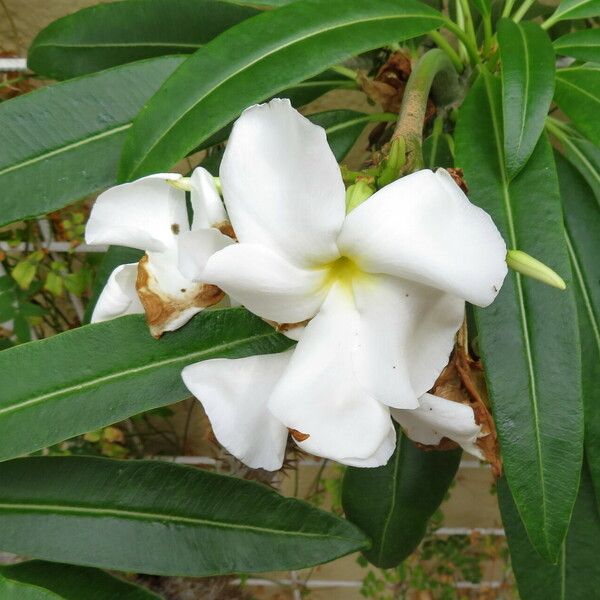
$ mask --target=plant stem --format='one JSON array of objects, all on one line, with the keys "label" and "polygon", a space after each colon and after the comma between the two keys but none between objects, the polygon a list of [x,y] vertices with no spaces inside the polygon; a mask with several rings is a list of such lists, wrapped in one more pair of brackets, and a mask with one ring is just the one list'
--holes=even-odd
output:
[{"label": "plant stem", "polygon": [[484,42],[483,51],[484,57],[488,55],[492,47],[493,43],[493,33],[492,26],[491,15],[484,15],[482,18],[483,23],[484,35]]},{"label": "plant stem", "polygon": [[413,69],[407,83],[397,124],[392,139],[403,138],[405,142],[406,152],[406,159],[403,171],[408,173],[423,167],[422,142],[422,135],[427,103],[430,91],[435,80],[440,92],[444,94],[442,103],[457,95],[458,87],[458,81],[456,69],[446,53],[439,49],[432,49],[423,55]]},{"label": "plant stem", "polygon": [[[456,22],[458,28],[462,31],[464,31],[464,16],[460,0],[455,0]],[[459,38],[458,47],[460,58],[465,60],[469,57],[464,44]]]},{"label": "plant stem", "polygon": [[349,68],[342,65],[337,65],[330,67],[330,70],[335,72],[354,81],[357,79],[357,74],[354,70]]},{"label": "plant stem", "polygon": [[443,35],[436,31],[432,31],[428,34],[438,47],[446,53],[454,65],[458,73],[462,73],[464,69],[463,63],[461,59],[457,53]]},{"label": "plant stem", "polygon": [[513,5],[514,7],[515,0],[507,0],[503,11],[501,15],[502,18],[508,17],[512,11]]},{"label": "plant stem", "polygon": [[477,39],[473,23],[473,20],[468,0],[459,0],[461,5],[464,21],[464,29],[474,45],[477,46]]},{"label": "plant stem", "polygon": [[520,22],[527,12],[536,1],[537,0],[525,0],[514,15],[512,19],[516,23]]},{"label": "plant stem", "polygon": [[474,43],[464,31],[450,19],[446,17],[444,26],[456,36],[463,44],[469,56],[471,64],[475,65],[481,62],[476,45]]}]

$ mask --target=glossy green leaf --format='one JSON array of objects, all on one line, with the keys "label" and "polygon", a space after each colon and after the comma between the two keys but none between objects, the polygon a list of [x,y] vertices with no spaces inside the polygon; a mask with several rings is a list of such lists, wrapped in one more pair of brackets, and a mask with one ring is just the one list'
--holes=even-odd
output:
[{"label": "glossy green leaf", "polygon": [[[231,358],[280,351],[290,346],[291,342],[257,317],[242,309],[205,310],[184,327],[157,340],[151,337],[142,315],[135,315],[79,328],[42,340],[5,350],[0,355],[0,459],[6,459],[37,450],[73,436],[102,427],[138,413],[185,399],[190,396],[179,375],[183,367],[198,361],[219,357]],[[26,376],[14,377],[22,371],[26,364]]]},{"label": "glossy green leaf", "polygon": [[183,64],[141,112],[128,136],[120,172],[122,181],[170,167],[191,150],[235,118],[248,106],[272,96],[282,89],[320,73],[328,67],[353,55],[389,43],[417,36],[440,26],[444,20],[440,13],[414,0],[369,0],[330,0],[325,3],[319,0],[301,0],[273,11],[267,11],[230,29],[198,51]]},{"label": "glossy green leaf", "polygon": [[424,163],[427,168],[434,169],[438,167],[448,168],[454,166],[453,149],[453,141],[450,135],[442,132],[438,137],[434,133],[423,141],[423,151]]},{"label": "glossy green leaf", "polygon": [[561,137],[564,148],[565,154],[570,161],[578,170],[583,176],[600,203],[600,149],[589,141],[579,138],[569,136]]},{"label": "glossy green leaf", "polygon": [[3,600],[63,600],[60,596],[42,588],[35,586],[26,584],[6,578],[0,574],[0,597]]},{"label": "glossy green leaf", "polygon": [[275,8],[289,4],[299,0],[226,0],[232,3],[240,5],[246,5],[262,7],[271,7]]},{"label": "glossy green leaf", "polygon": [[541,138],[528,163],[513,180],[509,181],[503,156],[501,93],[499,81],[483,71],[461,108],[456,134],[456,165],[463,168],[472,201],[489,212],[505,239],[509,249],[519,249],[541,260],[563,277],[569,287],[563,292],[510,271],[496,300],[489,308],[475,310],[479,343],[498,432],[506,477],[534,547],[545,558],[555,561],[567,529],[575,497],[581,468],[583,441],[580,356],[577,318],[568,253],[565,240],[559,189],[551,148],[545,136]]},{"label": "glossy green leaf", "polygon": [[504,152],[507,175],[511,179],[521,170],[531,155],[543,131],[546,117],[551,104],[554,88],[555,57],[549,36],[535,23],[531,22],[516,23],[510,19],[502,19],[498,26],[498,37],[502,67],[502,100],[504,131]]},{"label": "glossy green leaf", "polygon": [[96,303],[105,285],[113,270],[117,267],[124,264],[138,262],[142,257],[144,253],[136,249],[120,246],[111,246],[104,255],[98,269],[94,282],[91,296],[85,310],[84,319],[84,323],[89,323],[91,319]]},{"label": "glossy green leaf", "polygon": [[216,0],[124,0],[88,7],[53,22],[39,33],[30,46],[27,66],[37,73],[55,79],[67,79],[135,61],[164,55],[192,53],[225,30],[258,13],[254,9]]},{"label": "glossy green leaf", "polygon": [[49,560],[120,570],[164,575],[205,576],[222,574],[297,569],[329,561],[365,547],[367,539],[353,524],[296,499],[284,497],[261,484],[161,461],[123,461],[84,457],[37,457],[0,463],[0,549]]},{"label": "glossy green leaf", "polygon": [[597,116],[600,112],[600,66],[587,64],[582,66],[578,66],[561,69],[556,72],[556,88],[554,98],[559,107],[572,121],[577,128],[597,146],[600,146],[600,121]]},{"label": "glossy green leaf", "polygon": [[548,28],[560,21],[565,20],[569,20],[600,16],[600,0],[561,0],[560,4],[552,15],[544,24],[544,28]]},{"label": "glossy green leaf", "polygon": [[367,125],[377,122],[393,122],[397,120],[397,115],[391,114],[367,114],[350,110],[332,110],[310,115],[308,117],[311,121],[324,128],[326,132],[329,144],[338,162],[342,161],[350,151]]},{"label": "glossy green leaf", "polygon": [[[317,76],[290,86],[276,94],[277,97],[288,98],[294,107],[299,108],[315,100],[326,93],[336,89],[356,89],[356,83],[348,78],[340,75],[331,70],[327,70]],[[230,134],[233,122],[227,125],[203,141],[194,151],[208,148],[226,141]]]},{"label": "glossy green leaf", "polygon": [[600,565],[598,558],[600,551],[600,520],[588,471],[585,465],[581,477],[581,484],[570,527],[558,557],[557,564],[548,563],[539,557],[533,549],[521,522],[505,478],[498,481],[498,493],[503,522],[507,535],[512,567],[515,574],[520,595],[523,600],[590,600],[597,597],[600,574]]},{"label": "glossy green leaf", "polygon": [[182,61],[181,57],[163,57],[117,68],[71,81],[53,85],[0,104],[0,227],[11,222],[47,213],[62,207],[115,182],[118,162],[126,132],[139,109]]},{"label": "glossy green leaf", "polygon": [[425,534],[428,521],[441,504],[458,468],[461,455],[461,449],[441,452],[422,450],[400,432],[395,451],[386,466],[375,468],[347,468],[343,482],[342,499],[345,515],[372,539],[372,546],[363,553],[370,562],[379,568],[391,568],[396,566],[410,555],[416,548]]},{"label": "glossy green leaf", "polygon": [[[115,577],[103,571],[93,568],[53,563],[36,560],[32,560],[10,565],[0,566],[0,575],[19,583],[40,587],[56,594],[63,600],[118,600],[162,600],[159,596],[143,588]],[[92,539],[89,544],[94,544]]]},{"label": "glossy green leaf", "polygon": [[553,42],[553,46],[556,53],[562,55],[571,57],[586,61],[600,62],[600,29],[587,29],[569,33],[559,38]]},{"label": "glossy green leaf", "polygon": [[574,278],[574,285],[578,308],[582,363],[582,387],[585,417],[585,447],[596,495],[600,500],[600,389],[598,385],[600,378],[600,260],[600,203],[582,175],[566,160],[558,154],[557,165],[564,210],[567,240]]}]

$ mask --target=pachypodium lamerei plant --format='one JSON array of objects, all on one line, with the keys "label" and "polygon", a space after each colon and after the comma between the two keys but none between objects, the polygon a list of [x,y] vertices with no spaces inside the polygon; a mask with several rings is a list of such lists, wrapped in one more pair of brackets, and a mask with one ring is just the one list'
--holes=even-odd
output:
[{"label": "pachypodium lamerei plant", "polygon": [[[463,450],[492,465],[519,591],[523,599],[594,597],[600,578],[589,561],[600,535],[600,419],[596,381],[600,371],[600,296],[597,261],[600,236],[597,97],[600,93],[598,2],[566,0],[550,8],[532,1],[423,3],[412,0],[322,0],[268,1],[180,0],[176,11],[163,0],[124,0],[81,11],[49,25],[32,44],[28,65],[39,74],[66,80],[0,105],[6,143],[0,151],[0,183],[11,193],[0,199],[1,225],[44,214],[98,190],[84,234],[89,245],[109,245],[90,304],[91,325],[0,352],[0,459],[11,459],[194,394],[201,403],[220,446],[250,468],[277,472],[297,450],[347,465],[343,488],[344,519],[241,479],[165,464],[80,458],[23,458],[0,463],[0,550],[68,563],[157,574],[193,576],[303,568],[359,550],[377,567],[395,567],[415,549],[454,477]],[[310,103],[329,90],[354,90],[383,109],[310,111]],[[122,245],[140,251],[139,263],[119,259]],[[171,171],[185,157],[189,178]],[[15,371],[25,365],[28,375],[15,383]],[[32,115],[27,129],[18,129],[24,115]],[[360,134],[372,122],[368,143]],[[548,116],[556,106],[565,117]]]}]

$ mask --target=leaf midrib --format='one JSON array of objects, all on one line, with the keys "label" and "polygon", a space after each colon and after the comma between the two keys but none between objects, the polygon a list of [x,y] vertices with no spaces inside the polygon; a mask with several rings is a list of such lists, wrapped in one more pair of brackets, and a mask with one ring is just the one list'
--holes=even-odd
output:
[{"label": "leaf midrib", "polygon": [[397,482],[401,451],[401,439],[399,434],[396,442],[397,446],[397,449],[395,453],[394,466],[393,487],[392,492],[391,503],[382,529],[381,540],[378,556],[378,562],[381,563],[386,554],[384,550],[386,543],[387,532],[392,519],[397,501],[398,491]]},{"label": "leaf midrib", "polygon": [[524,68],[525,75],[524,94],[524,98],[522,110],[520,131],[517,144],[517,154],[520,158],[520,152],[525,130],[527,111],[528,113],[528,102],[530,82],[530,76],[529,53],[527,42],[523,29],[519,24],[516,24],[517,29],[522,40],[525,63]]},{"label": "leaf midrib", "polygon": [[557,80],[564,84],[573,88],[583,95],[588,97],[595,103],[600,104],[600,99],[593,94],[582,88],[571,81],[567,79],[560,77],[559,73],[556,74]]},{"label": "leaf midrib", "polygon": [[277,335],[273,330],[267,332],[240,339],[233,342],[228,342],[205,349],[179,356],[170,358],[121,371],[97,377],[47,393],[36,396],[0,409],[0,416],[20,410],[56,397],[64,396],[76,391],[82,391],[100,384],[125,378],[131,375],[182,362],[186,362],[233,348],[246,343],[268,337]]},{"label": "leaf midrib", "polygon": [[132,121],[106,130],[102,132],[76,141],[44,153],[40,155],[33,157],[0,170],[0,176],[26,167],[41,161],[66,152],[82,146],[116,134],[129,128],[132,126]]},{"label": "leaf midrib", "polygon": [[191,48],[198,49],[206,44],[196,43],[170,42],[166,41],[164,42],[117,42],[95,43],[56,43],[36,44],[32,51],[35,52],[41,48],[73,48],[82,49],[105,48],[118,48],[122,47],[126,48],[147,47],[170,47]]},{"label": "leaf midrib", "polygon": [[[585,154],[580,150],[578,146],[574,143],[572,138],[568,136],[564,136],[562,140],[570,149],[582,162],[587,168],[592,175],[597,179],[600,187],[600,175],[593,164],[589,160]],[[600,209],[600,200],[596,194],[595,197],[599,204]]]},{"label": "leaf midrib", "polygon": [[597,348],[600,355],[600,327],[593,308],[593,303],[591,299],[591,294],[586,281],[583,276],[583,272],[574,246],[567,228],[565,228],[565,236],[567,249],[570,256],[575,276],[580,289],[591,325]]},{"label": "leaf midrib", "polygon": [[560,4],[555,14],[556,16],[561,18],[556,20],[565,20],[568,15],[582,8],[582,7],[592,3],[594,0],[585,0],[579,3],[567,8],[562,12],[560,12]]},{"label": "leaf midrib", "polygon": [[335,539],[349,541],[354,539],[336,535],[307,532],[299,530],[284,530],[245,524],[239,524],[223,521],[205,519],[197,517],[187,517],[165,513],[155,513],[142,510],[137,511],[114,508],[105,509],[74,505],[21,503],[14,503],[0,502],[0,511],[22,511],[42,513],[81,515],[87,515],[93,517],[109,517],[126,518],[134,520],[155,522],[157,521],[185,525],[204,526],[222,529],[249,531],[259,533],[298,537]]},{"label": "leaf midrib", "polygon": [[[516,287],[520,311],[522,334],[526,351],[527,365],[531,387],[530,397],[532,405],[535,424],[534,430],[536,442],[537,460],[539,468],[541,488],[543,523],[547,524],[547,504],[543,460],[539,430],[539,421],[537,391],[537,384],[535,376],[529,331],[529,325],[525,308],[525,303],[520,273],[515,273]],[[509,191],[508,178],[505,170],[502,149],[502,144],[493,95],[489,87],[489,82],[486,75],[482,74],[488,100],[494,132],[494,139],[497,150],[499,168],[502,180],[503,199],[507,216],[512,247],[517,249],[517,242]],[[521,512],[520,506],[516,502],[519,513]]]},{"label": "leaf midrib", "polygon": [[[433,14],[406,14],[400,15],[396,14],[361,19],[322,29],[312,30],[302,37],[295,38],[287,43],[278,46],[270,51],[260,55],[255,59],[247,63],[223,79],[216,85],[208,90],[188,108],[178,116],[166,130],[147,148],[143,157],[133,164],[133,168],[129,169],[129,175],[135,172],[145,159],[162,141],[169,132],[173,129],[192,111],[204,100],[229,81],[240,73],[248,69],[272,55],[306,40],[337,29],[341,29],[366,23],[387,20],[402,20],[408,18],[433,18],[438,16]],[[222,127],[219,125],[205,135],[204,139],[207,139]]]}]

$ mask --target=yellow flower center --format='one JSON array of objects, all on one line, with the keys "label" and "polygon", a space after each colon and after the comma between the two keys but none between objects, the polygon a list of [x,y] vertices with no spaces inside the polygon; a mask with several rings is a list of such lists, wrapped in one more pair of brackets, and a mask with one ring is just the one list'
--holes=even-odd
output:
[{"label": "yellow flower center", "polygon": [[323,285],[329,288],[335,283],[339,283],[346,289],[351,290],[352,282],[358,279],[367,277],[367,274],[359,268],[357,264],[350,257],[342,256],[334,261],[325,265],[326,273]]}]

